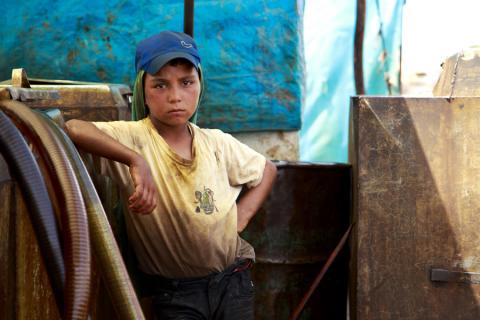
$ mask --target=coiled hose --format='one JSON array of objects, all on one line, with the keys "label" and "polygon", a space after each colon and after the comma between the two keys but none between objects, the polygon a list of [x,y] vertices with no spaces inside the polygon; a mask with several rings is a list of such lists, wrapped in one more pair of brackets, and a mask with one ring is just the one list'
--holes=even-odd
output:
[{"label": "coiled hose", "polygon": [[144,319],[143,313],[137,298],[129,277],[109,223],[101,202],[86,168],[82,160],[70,138],[50,119],[46,116],[42,115],[49,128],[61,143],[73,167],[83,195],[88,215],[91,239],[92,243],[92,249],[99,264],[101,274],[105,281],[106,286],[119,319]]},{"label": "coiled hose", "polygon": [[46,186],[37,163],[34,158],[26,142],[21,134],[8,117],[0,110],[0,151],[4,157],[12,174],[18,182],[28,208],[28,212],[39,244],[40,251],[44,259],[49,279],[51,283],[57,306],[62,315],[64,306],[65,268],[59,234],[56,223],[56,218],[48,194]]},{"label": "coiled hose", "polygon": [[16,101],[0,101],[0,107],[13,121],[23,134],[34,144],[45,164],[48,173],[53,185],[59,188],[58,193],[60,197],[60,207],[63,212],[61,219],[64,238],[64,255],[66,270],[64,313],[64,319],[87,319],[88,313],[91,278],[91,271],[90,267],[91,259],[89,235],[86,211],[78,183],[72,168],[65,153],[57,139],[53,136],[39,116],[23,104]]}]

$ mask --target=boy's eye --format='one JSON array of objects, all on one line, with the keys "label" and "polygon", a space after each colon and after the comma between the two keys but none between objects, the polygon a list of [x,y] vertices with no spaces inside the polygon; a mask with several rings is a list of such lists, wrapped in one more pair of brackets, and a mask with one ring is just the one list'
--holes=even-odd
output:
[{"label": "boy's eye", "polygon": [[188,86],[193,84],[193,80],[183,80],[182,84],[185,86]]},{"label": "boy's eye", "polygon": [[155,83],[153,87],[155,88],[159,88],[163,89],[161,88],[166,88],[166,84],[162,83]]}]

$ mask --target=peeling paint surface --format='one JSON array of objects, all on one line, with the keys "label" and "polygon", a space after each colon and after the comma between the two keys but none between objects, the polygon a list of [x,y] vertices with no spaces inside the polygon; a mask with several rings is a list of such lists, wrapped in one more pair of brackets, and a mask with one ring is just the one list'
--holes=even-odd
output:
[{"label": "peeling paint surface", "polygon": [[[194,33],[203,59],[202,63],[206,80],[206,89],[198,120],[201,126],[218,128],[231,132],[267,130],[298,130],[300,126],[300,117],[303,74],[303,54],[301,24],[303,6],[292,0],[262,1],[217,1],[197,0],[195,4]],[[183,1],[177,0],[162,1],[130,0],[96,1],[44,1],[34,0],[19,3],[12,0],[6,0],[2,7],[2,27],[0,31],[0,80],[11,78],[11,68],[24,67],[30,77],[118,83],[132,85],[134,80],[134,56],[136,43],[142,39],[165,29],[183,31]]]}]

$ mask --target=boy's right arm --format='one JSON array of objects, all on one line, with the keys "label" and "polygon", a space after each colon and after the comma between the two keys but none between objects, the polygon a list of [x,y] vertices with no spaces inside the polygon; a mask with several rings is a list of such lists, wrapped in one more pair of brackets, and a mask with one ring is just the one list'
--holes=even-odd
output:
[{"label": "boy's right arm", "polygon": [[123,163],[128,166],[135,189],[134,193],[129,198],[129,209],[133,212],[140,214],[150,214],[156,206],[158,197],[158,192],[152,177],[149,166],[143,157],[131,149],[122,144],[103,132],[90,122],[74,119],[66,122],[65,127],[65,131],[73,142],[82,149],[90,153]]}]

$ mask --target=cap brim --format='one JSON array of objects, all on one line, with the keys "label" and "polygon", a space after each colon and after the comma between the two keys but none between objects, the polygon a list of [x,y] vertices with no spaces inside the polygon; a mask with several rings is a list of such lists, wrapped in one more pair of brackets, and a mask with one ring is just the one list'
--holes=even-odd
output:
[{"label": "cap brim", "polygon": [[198,68],[198,63],[196,59],[191,55],[187,53],[183,52],[170,52],[162,55],[158,56],[152,60],[152,61],[148,66],[145,71],[150,74],[153,75],[157,73],[165,64],[174,59],[178,58],[182,58],[186,59],[192,63],[195,67],[197,70]]}]

